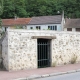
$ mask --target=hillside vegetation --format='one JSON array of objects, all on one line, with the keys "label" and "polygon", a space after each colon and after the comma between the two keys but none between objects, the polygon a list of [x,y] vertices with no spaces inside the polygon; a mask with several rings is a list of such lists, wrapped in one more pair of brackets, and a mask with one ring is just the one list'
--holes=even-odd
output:
[{"label": "hillside vegetation", "polygon": [[1,12],[2,13],[0,17],[3,18],[13,18],[15,16],[22,17],[26,17],[39,16],[52,15],[61,14],[64,9],[65,15],[65,17],[72,18],[80,18],[80,0],[0,0],[3,1],[3,5],[2,3],[3,6],[0,11],[3,11],[3,13]]}]

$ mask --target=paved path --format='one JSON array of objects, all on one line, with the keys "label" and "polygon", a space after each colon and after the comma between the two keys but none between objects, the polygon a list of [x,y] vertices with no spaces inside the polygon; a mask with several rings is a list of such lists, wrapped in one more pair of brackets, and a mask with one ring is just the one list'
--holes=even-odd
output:
[{"label": "paved path", "polygon": [[62,75],[54,76],[44,78],[36,79],[32,79],[35,80],[80,80],[80,72],[76,72],[74,73],[66,74]]},{"label": "paved path", "polygon": [[67,65],[55,67],[43,68],[29,70],[25,70],[15,71],[10,72],[6,71],[0,71],[0,80],[10,80],[14,79],[19,78],[29,77],[33,75],[42,75],[54,73],[63,72],[74,70],[80,69],[80,64],[69,64]]}]

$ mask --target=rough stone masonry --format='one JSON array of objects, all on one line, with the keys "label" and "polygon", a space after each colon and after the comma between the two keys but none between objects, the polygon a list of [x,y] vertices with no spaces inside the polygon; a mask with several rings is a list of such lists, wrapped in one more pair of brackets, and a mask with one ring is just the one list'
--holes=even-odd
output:
[{"label": "rough stone masonry", "polygon": [[78,32],[65,32],[59,31],[61,32],[56,31],[46,30],[24,30],[18,29],[20,30],[16,29],[9,29],[7,32],[6,36],[3,41],[2,44],[2,51],[3,63],[6,69],[10,71],[13,70],[15,70],[30,69],[38,68],[37,63],[37,38],[33,39],[32,36],[37,36],[42,37],[40,36],[45,36],[44,38],[48,36],[51,36],[48,38],[55,36],[53,37],[57,37],[52,39],[51,40],[51,67],[56,61],[56,65],[61,65],[70,63],[72,56],[76,56],[77,58],[77,62],[80,62],[80,33]]}]

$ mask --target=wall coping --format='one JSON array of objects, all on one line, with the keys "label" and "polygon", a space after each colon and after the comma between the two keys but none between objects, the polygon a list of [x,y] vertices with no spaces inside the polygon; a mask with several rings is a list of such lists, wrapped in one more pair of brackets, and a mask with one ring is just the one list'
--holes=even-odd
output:
[{"label": "wall coping", "polygon": [[46,34],[51,33],[53,33],[56,34],[54,33],[59,34],[80,34],[80,32],[76,32],[64,31],[58,31],[46,30],[31,30],[19,29],[7,29],[7,32],[15,32],[28,33],[48,33]]}]

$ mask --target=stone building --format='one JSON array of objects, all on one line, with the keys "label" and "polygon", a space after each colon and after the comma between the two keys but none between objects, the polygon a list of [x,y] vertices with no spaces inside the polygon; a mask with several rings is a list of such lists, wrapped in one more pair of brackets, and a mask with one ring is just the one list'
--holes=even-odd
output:
[{"label": "stone building", "polygon": [[9,29],[6,33],[6,37],[4,39],[2,43],[2,53],[3,63],[5,68],[10,71],[13,70],[17,70],[28,69],[32,69],[46,67],[54,66],[55,63],[57,65],[55,66],[71,63],[71,61],[75,56],[76,58],[76,62],[80,62],[80,33],[76,32],[72,33],[74,32],[66,32],[60,31],[62,32],[47,30],[23,30]]}]

